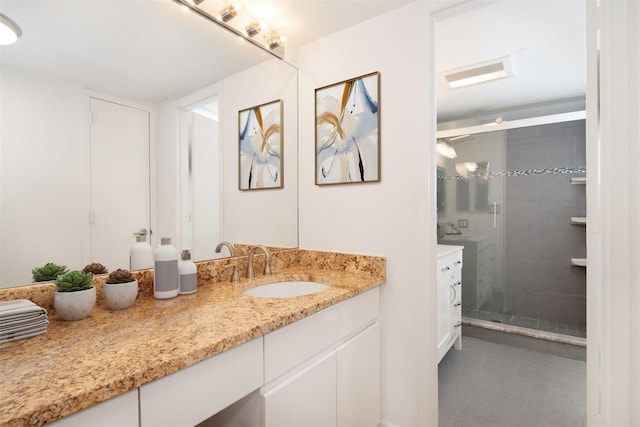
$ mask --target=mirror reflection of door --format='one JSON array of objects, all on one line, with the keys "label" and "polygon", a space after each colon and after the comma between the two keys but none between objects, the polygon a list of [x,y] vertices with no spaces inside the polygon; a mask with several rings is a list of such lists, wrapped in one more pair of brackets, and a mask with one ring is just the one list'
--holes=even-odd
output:
[{"label": "mirror reflection of door", "polygon": [[149,157],[150,135],[150,112],[137,108],[92,97],[90,101],[91,116],[90,131],[90,195],[91,202],[90,223],[91,257],[86,262],[101,262],[111,271],[119,268],[129,268],[129,248],[136,241],[133,233],[143,228],[150,230],[150,176]]},{"label": "mirror reflection of door", "polygon": [[215,248],[222,239],[221,188],[221,149],[219,141],[219,127],[218,98],[214,97],[203,101],[185,110],[180,113],[182,189],[182,236],[181,245],[191,249],[192,259],[196,261],[228,256],[228,253],[214,253]]}]

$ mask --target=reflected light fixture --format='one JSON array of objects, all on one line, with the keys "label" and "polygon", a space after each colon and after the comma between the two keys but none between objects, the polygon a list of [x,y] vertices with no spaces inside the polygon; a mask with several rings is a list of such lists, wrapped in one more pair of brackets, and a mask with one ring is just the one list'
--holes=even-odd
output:
[{"label": "reflected light fixture", "polygon": [[226,7],[220,11],[220,19],[225,23],[229,21],[234,18],[237,14],[238,13],[236,8],[232,5]]},{"label": "reflected light fixture", "polygon": [[22,34],[21,30],[17,23],[16,23],[5,15],[0,12],[0,45],[7,45],[15,43]]},{"label": "reflected light fixture", "polygon": [[286,36],[281,36],[277,34],[274,33],[269,39],[267,43],[268,48],[272,50],[273,50],[281,46],[286,40]]},{"label": "reflected light fixture", "polygon": [[259,22],[251,22],[245,29],[246,33],[249,37],[253,37],[258,34],[259,34],[262,28]]},{"label": "reflected light fixture", "polygon": [[450,159],[456,158],[457,154],[454,148],[449,144],[441,140],[440,139],[437,143],[437,152],[443,156],[444,157]]},{"label": "reflected light fixture", "polygon": [[513,76],[514,74],[510,56],[500,58],[453,69],[440,73],[440,79],[445,86],[452,89],[474,85]]},{"label": "reflected light fixture", "polygon": [[268,42],[268,46],[271,50],[275,49],[281,45],[281,41],[279,37],[272,37]]}]

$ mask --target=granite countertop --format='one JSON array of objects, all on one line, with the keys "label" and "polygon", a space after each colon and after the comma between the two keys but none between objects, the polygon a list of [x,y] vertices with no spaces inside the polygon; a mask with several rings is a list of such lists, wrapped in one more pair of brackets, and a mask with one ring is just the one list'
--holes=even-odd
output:
[{"label": "granite countertop", "polygon": [[[382,267],[360,269],[357,263],[364,264],[361,257],[334,270],[322,269],[327,263],[311,261],[307,250],[301,257],[298,253],[296,263],[278,268],[269,276],[258,275],[254,280],[242,279],[240,283],[214,282],[209,276],[203,280],[199,266],[199,292],[166,300],[157,300],[141,291],[134,306],[128,310],[110,311],[99,301],[88,318],[73,322],[65,322],[54,312],[49,315],[50,322],[47,334],[0,345],[0,364],[2,371],[0,382],[0,426],[42,425],[91,406],[191,365],[385,283],[384,258],[370,257],[382,263]],[[329,284],[329,288],[317,294],[293,298],[279,299],[248,297],[241,292],[251,287],[281,280],[309,280]]]}]

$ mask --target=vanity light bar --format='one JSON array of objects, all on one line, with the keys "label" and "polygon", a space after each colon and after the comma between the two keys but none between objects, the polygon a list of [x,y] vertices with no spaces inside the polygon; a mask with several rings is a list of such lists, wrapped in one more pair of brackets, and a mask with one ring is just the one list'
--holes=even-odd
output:
[{"label": "vanity light bar", "polygon": [[[194,4],[195,0],[172,0],[177,4],[181,5],[184,9],[189,10],[220,26],[234,34],[280,59],[284,59],[284,49],[281,44],[286,41],[286,37],[282,35],[278,35],[273,32],[271,36],[268,35],[264,37],[252,38],[259,33],[255,31],[252,37],[247,32],[249,28],[237,28],[229,22],[238,14],[238,8],[232,5],[225,8],[218,12],[212,13]],[[263,31],[266,27],[265,23],[260,22],[257,26]],[[200,0],[201,4],[205,0]]]}]

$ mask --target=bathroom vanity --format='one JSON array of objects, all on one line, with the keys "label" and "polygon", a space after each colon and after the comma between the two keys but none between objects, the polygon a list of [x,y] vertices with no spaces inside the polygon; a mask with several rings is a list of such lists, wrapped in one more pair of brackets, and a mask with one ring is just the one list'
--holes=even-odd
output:
[{"label": "bathroom vanity", "polygon": [[[0,401],[0,425],[39,425],[72,426],[110,425],[127,426],[196,425],[249,394],[259,393],[258,406],[253,409],[266,425],[311,425],[322,420],[322,425],[377,425],[380,417],[380,377],[379,286],[385,282],[385,258],[295,250],[279,257],[290,257],[291,261],[274,260],[274,274],[238,283],[210,279],[200,284],[197,293],[168,300],[157,300],[141,294],[131,310],[112,311],[99,304],[88,318],[75,322],[65,322],[52,312],[48,333],[34,338],[11,342],[0,346],[0,364],[3,368]],[[261,284],[292,280],[307,280],[329,284],[329,288],[315,294],[281,299],[252,297],[242,293],[247,289]]]},{"label": "bathroom vanity", "polygon": [[463,246],[440,245],[436,246],[438,255],[437,264],[437,308],[438,312],[437,339],[438,363],[453,345],[456,350],[461,350],[462,334],[462,317],[461,313],[462,297],[462,276]]}]

